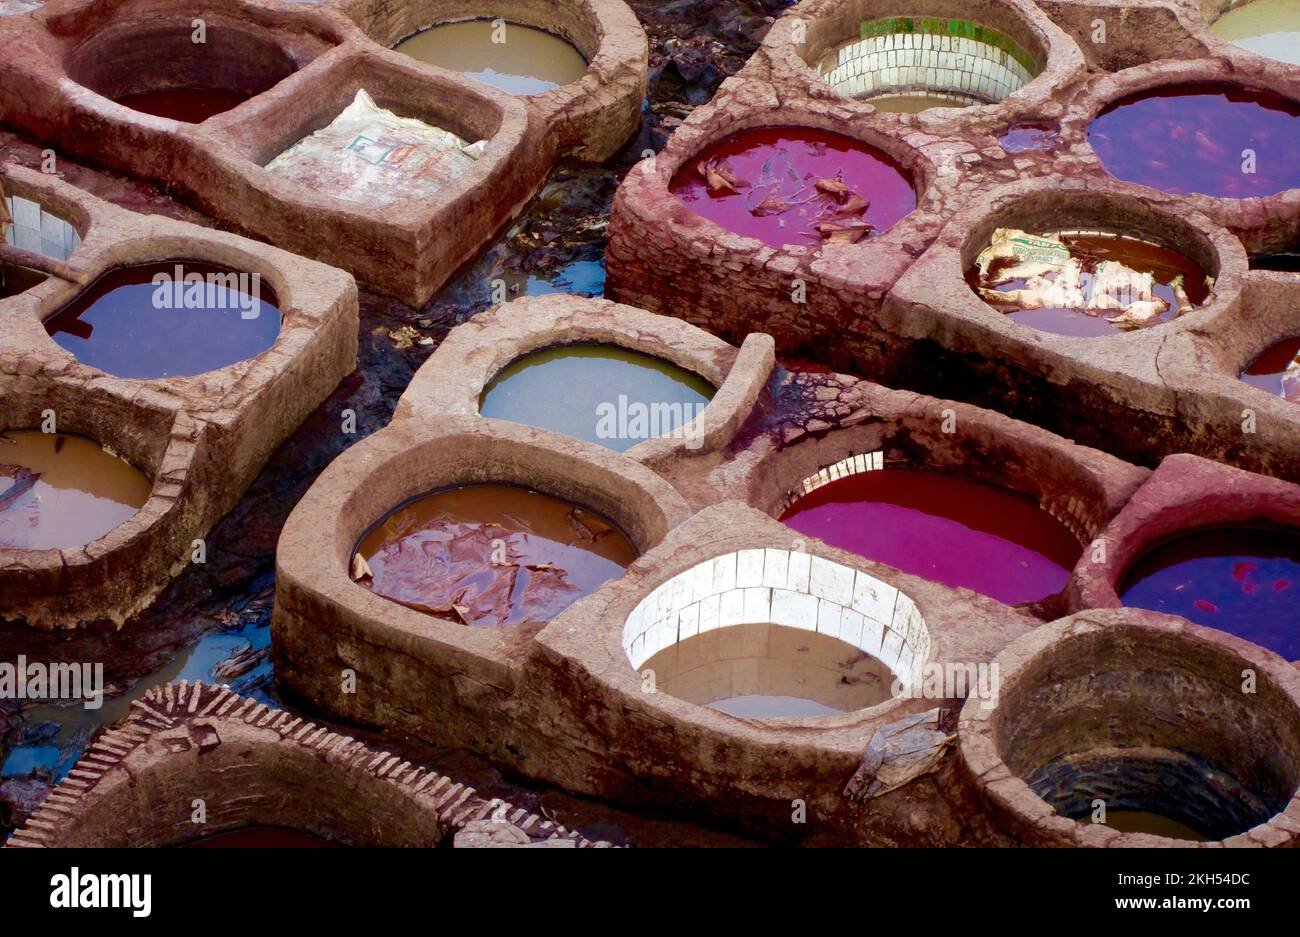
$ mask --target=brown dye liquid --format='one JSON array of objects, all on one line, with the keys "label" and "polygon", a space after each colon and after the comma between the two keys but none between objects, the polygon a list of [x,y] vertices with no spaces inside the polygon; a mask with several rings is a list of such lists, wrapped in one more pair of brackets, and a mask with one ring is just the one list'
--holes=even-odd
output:
[{"label": "brown dye liquid", "polygon": [[180,848],[339,848],[343,848],[342,844],[336,843],[306,832],[276,827],[250,827],[243,829],[214,835],[189,843],[183,844]]},{"label": "brown dye liquid", "polygon": [[140,112],[188,123],[201,123],[211,117],[232,109],[249,99],[248,95],[240,92],[218,89],[183,89],[143,92],[117,97],[116,103]]},{"label": "brown dye liquid", "polygon": [[[426,63],[461,72],[485,83],[519,95],[536,94],[580,80],[587,73],[588,63],[580,52],[564,39],[546,31],[518,24],[504,23],[496,27],[491,19],[479,19],[439,25],[416,34],[398,44],[394,49]],[[499,43],[493,37],[504,38]]]},{"label": "brown dye liquid", "polygon": [[110,454],[88,438],[64,434],[47,434],[37,431],[7,431],[0,434],[0,547],[23,549],[71,549],[97,540],[134,515],[148,500],[152,486],[148,479],[124,460]]},{"label": "brown dye liquid", "polygon": [[715,629],[687,638],[658,652],[637,669],[641,674],[653,670],[656,690],[686,701],[745,718],[759,719],[820,716],[868,708],[890,699],[893,675],[880,661],[847,642],[814,632],[762,622]]},{"label": "brown dye liquid", "polygon": [[1180,822],[1158,813],[1135,810],[1107,810],[1106,815],[1106,826],[1123,833],[1143,833],[1175,839],[1202,842],[1209,841],[1208,837]]},{"label": "brown dye liquid", "polygon": [[0,263],[0,299],[6,298],[21,294],[45,281],[46,275],[28,268],[6,263]]},{"label": "brown dye liquid", "polygon": [[617,575],[638,556],[635,547],[611,521],[592,511],[551,496],[508,485],[475,485],[435,492],[395,510],[363,538],[356,551],[367,561],[373,576],[360,581],[369,590],[417,610],[473,626],[498,627],[548,620]]},{"label": "brown dye liquid", "polygon": [[961,108],[968,107],[974,103],[936,96],[922,95],[892,95],[876,98],[868,98],[866,102],[871,104],[879,111],[888,113],[913,114],[935,108],[946,107]]},{"label": "brown dye liquid", "polygon": [[[1181,273],[1185,291],[1193,306],[1199,306],[1207,300],[1210,290],[1205,273],[1193,261],[1179,253],[1154,243],[1110,234],[1064,234],[1058,236],[1079,262],[1085,275],[1093,275],[1103,261],[1115,261],[1137,272],[1151,272],[1156,282],[1151,293],[1168,303],[1169,309],[1157,321],[1170,321],[1179,308],[1171,283]],[[1118,311],[1107,311],[1094,315],[1077,309],[1057,308],[1017,309],[1005,306],[994,306],[1006,313],[1013,321],[1050,333],[1076,337],[1103,337],[1121,332],[1106,319],[1117,315]],[[966,271],[967,282],[977,291],[981,284],[977,265]],[[1026,288],[1024,282],[1017,280],[996,287],[1000,292]],[[995,276],[1004,267],[1003,263],[993,264],[989,274]]]}]

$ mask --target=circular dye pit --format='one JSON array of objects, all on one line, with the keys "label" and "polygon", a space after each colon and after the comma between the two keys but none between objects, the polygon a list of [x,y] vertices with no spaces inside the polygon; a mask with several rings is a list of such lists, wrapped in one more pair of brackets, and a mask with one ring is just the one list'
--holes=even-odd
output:
[{"label": "circular dye pit", "polygon": [[274,86],[298,69],[292,57],[266,33],[209,21],[203,42],[194,42],[193,26],[188,17],[184,22],[165,26],[107,30],[92,34],[68,56],[67,71],[72,80],[124,106],[143,113],[197,124],[230,109]]},{"label": "circular dye pit", "polygon": [[906,171],[888,155],[865,144],[837,134],[809,128],[765,128],[743,132],[708,147],[679,170],[670,187],[675,196],[696,213],[740,235],[757,239],[773,247],[849,243],[883,233],[915,208],[916,196]]},{"label": "circular dye pit", "polygon": [[1211,31],[1218,37],[1259,55],[1300,66],[1300,6],[1293,0],[1254,0],[1225,13],[1211,24]]},{"label": "circular dye pit", "polygon": [[1300,402],[1300,335],[1276,343],[1261,354],[1241,373],[1241,380],[1274,395],[1292,401]]},{"label": "circular dye pit", "polygon": [[1033,234],[1011,229],[997,229],[990,244],[965,273],[967,282],[980,298],[1016,322],[1048,333],[1085,338],[1099,337],[1156,326],[1194,310],[1207,300],[1211,283],[1197,264],[1176,251],[1146,240],[1100,231]]},{"label": "circular dye pit", "polygon": [[1109,173],[1117,178],[1177,194],[1197,193],[1225,198],[1265,197],[1300,185],[1300,162],[1293,157],[1300,147],[1300,104],[1268,92],[1209,85],[1191,85],[1141,92],[1110,104],[1089,126],[1087,139]]},{"label": "circular dye pit", "polygon": [[189,843],[183,844],[181,848],[250,848],[297,849],[342,848],[342,844],[333,842],[306,832],[276,827],[252,827],[244,829],[217,834]]},{"label": "circular dye pit", "polygon": [[[1293,697],[1265,672],[1258,672],[1257,693],[1240,692],[1241,671],[1252,665],[1195,635],[1123,624],[1068,634],[1003,668],[996,710],[977,726],[969,725],[971,705],[963,711],[963,734],[988,734],[1005,767],[1057,813],[1085,825],[1099,823],[1121,832],[1147,833],[1179,840],[1222,840],[1267,822],[1286,809],[1296,790],[1300,721]],[[1029,827],[1041,823],[1041,812],[1018,796],[1007,806]]]},{"label": "circular dye pit", "polygon": [[1242,637],[1292,660],[1300,660],[1300,532],[1288,529],[1256,528],[1221,528],[1189,534],[1150,550],[1129,569],[1118,592],[1124,605],[1182,616],[1188,620]]},{"label": "circular dye pit", "polygon": [[638,667],[638,672],[654,671],[655,691],[739,717],[753,719],[818,717],[867,708],[889,700],[894,676],[882,662],[846,642],[816,632],[769,624],[745,624],[707,631],[669,645]]},{"label": "circular dye pit", "polygon": [[635,547],[611,521],[591,510],[548,495],[509,485],[473,485],[435,492],[399,507],[365,535],[355,550],[368,568],[368,575],[354,559],[353,578],[373,592],[417,610],[475,627],[497,627],[547,621],[624,570],[638,556]]},{"label": "circular dye pit", "polygon": [[252,358],[273,346],[278,336],[282,319],[273,291],[256,274],[238,273],[200,262],[169,262],[117,268],[101,276],[80,295],[45,321],[46,329],[56,343],[82,363],[119,377],[142,379],[197,375]]},{"label": "circular dye pit", "polygon": [[588,69],[588,63],[581,53],[565,39],[544,30],[524,25],[486,19],[477,19],[439,25],[417,33],[399,42],[394,49],[420,61],[465,74],[477,80],[517,95],[538,94],[583,79]]},{"label": "circular dye pit", "polygon": [[960,107],[998,102],[1025,85],[1041,71],[1038,63],[1016,41],[997,29],[961,19],[917,16],[895,16],[861,22],[857,37],[828,53],[817,66],[822,79],[844,96],[868,100],[881,111],[912,114],[932,107]]},{"label": "circular dye pit", "polygon": [[152,487],[148,479],[132,466],[85,437],[21,430],[0,432],[0,547],[20,549],[72,549],[95,541],[133,516],[148,500]]},{"label": "circular dye pit", "polygon": [[551,348],[525,355],[498,373],[484,391],[479,411],[485,416],[538,427],[603,445],[616,451],[625,451],[643,440],[670,435],[700,415],[716,391],[706,380],[665,360],[615,345],[575,345]]},{"label": "circular dye pit", "polygon": [[1012,605],[1039,601],[1062,592],[1082,547],[1068,529],[1029,498],[1010,490],[927,469],[888,468],[855,474],[826,484],[793,503],[780,518],[794,530],[898,569],[955,588],[966,588]]}]

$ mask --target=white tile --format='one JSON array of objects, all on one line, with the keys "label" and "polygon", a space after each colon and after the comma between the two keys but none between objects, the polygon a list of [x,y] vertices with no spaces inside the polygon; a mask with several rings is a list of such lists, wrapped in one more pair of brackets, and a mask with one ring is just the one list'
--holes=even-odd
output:
[{"label": "white tile", "polygon": [[700,603],[699,632],[703,633],[718,628],[720,624],[720,609],[721,597],[717,593],[703,599]]},{"label": "white tile", "polygon": [[713,562],[713,592],[720,594],[735,588],[736,578],[736,557],[734,553],[718,557]]},{"label": "white tile", "polygon": [[852,601],[854,582],[854,569],[831,562],[819,557],[813,557],[810,592],[844,606],[850,605]]},{"label": "white tile", "polygon": [[805,592],[797,592],[790,590],[774,589],[772,593],[771,606],[771,616],[773,624],[804,630],[816,631],[818,600]]},{"label": "white tile", "polygon": [[740,551],[737,556],[736,588],[759,587],[763,581],[764,559],[764,549],[748,549]]},{"label": "white tile", "polygon": [[713,593],[713,562],[704,562],[699,564],[691,570],[692,590],[692,600],[698,602]]},{"label": "white tile", "polygon": [[839,639],[843,606],[827,599],[819,599],[818,609],[817,632],[831,638]]},{"label": "white tile", "polygon": [[886,623],[892,621],[896,602],[899,593],[895,587],[858,570],[855,574],[851,606],[867,617]]},{"label": "white tile", "polygon": [[699,630],[700,608],[699,603],[695,603],[682,610],[679,615],[678,630],[678,640],[680,641],[697,635]]},{"label": "white tile", "polygon": [[865,617],[859,647],[866,652],[879,658],[885,629],[884,625],[873,618]]},{"label": "white tile", "polygon": [[764,565],[762,581],[762,586],[781,588],[785,587],[787,581],[790,555],[788,551],[777,549],[765,549],[764,554]]},{"label": "white tile", "polygon": [[766,623],[771,621],[771,589],[763,587],[751,587],[743,590],[744,623]]},{"label": "white tile", "polygon": [[896,631],[889,630],[885,634],[879,657],[892,670],[897,668],[899,654],[902,647],[902,640]]},{"label": "white tile", "polygon": [[793,591],[805,593],[809,592],[810,583],[811,555],[803,552],[791,552],[789,559],[789,567],[787,587]]},{"label": "white tile", "polygon": [[691,603],[691,587],[689,575],[684,573],[673,578],[671,595],[670,612],[677,613]]},{"label": "white tile", "polygon": [[744,607],[744,591],[737,589],[731,589],[721,594],[721,601],[719,613],[719,627],[725,627],[739,624],[743,621]]},{"label": "white tile", "polygon": [[843,610],[841,621],[840,639],[857,648],[861,648],[862,632],[866,624],[865,617],[852,609],[847,608]]}]

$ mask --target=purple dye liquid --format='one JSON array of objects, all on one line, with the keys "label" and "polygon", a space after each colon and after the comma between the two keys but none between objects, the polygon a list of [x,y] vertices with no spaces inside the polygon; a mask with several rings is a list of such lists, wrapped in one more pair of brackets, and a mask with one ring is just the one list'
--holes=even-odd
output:
[{"label": "purple dye liquid", "polygon": [[[815,224],[831,221],[845,204],[816,189],[818,179],[841,180],[851,192],[870,203],[863,217],[872,227],[871,236],[882,233],[915,208],[917,198],[905,170],[889,156],[865,144],[837,134],[806,128],[767,128],[743,132],[711,146],[683,166],[671,183],[671,191],[696,213],[736,233],[760,240],[772,247],[821,245],[825,241]],[[699,167],[717,160],[724,161],[739,179],[749,184],[732,193],[711,195]],[[767,215],[761,206],[774,204],[769,199],[782,201],[790,207]]]},{"label": "purple dye liquid", "polygon": [[1189,534],[1151,550],[1132,567],[1119,590],[1124,605],[1182,616],[1195,623],[1223,630],[1273,650],[1289,660],[1300,660],[1300,531],[1257,528],[1225,528]]},{"label": "purple dye liquid", "polygon": [[1009,490],[935,471],[903,468],[862,473],[830,483],[793,504],[781,519],[796,531],[904,571],[953,587],[967,588],[1013,605],[1038,601],[1062,592],[1082,549],[1068,529],[1026,496]]},{"label": "purple dye liquid", "polygon": [[1277,343],[1261,354],[1241,375],[1241,380],[1263,390],[1291,401],[1300,402],[1300,378],[1283,380],[1287,370],[1300,354],[1300,337],[1292,337]]},{"label": "purple dye liquid", "polygon": [[[1087,138],[1107,170],[1115,177],[1177,194],[1200,193],[1215,197],[1242,198],[1266,196],[1300,186],[1300,162],[1294,157],[1300,147],[1300,105],[1268,92],[1212,86],[1182,86],[1130,96],[1111,105],[1090,124]],[[1243,172],[1246,149],[1255,152],[1255,173]]]}]

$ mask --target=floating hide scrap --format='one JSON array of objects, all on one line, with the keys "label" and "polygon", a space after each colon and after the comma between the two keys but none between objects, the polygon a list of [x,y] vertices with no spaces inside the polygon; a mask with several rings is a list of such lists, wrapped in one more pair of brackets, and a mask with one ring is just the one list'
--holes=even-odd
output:
[{"label": "floating hide scrap", "polygon": [[[1160,253],[1174,255],[1155,244],[1109,234],[1035,235],[1018,229],[1000,228],[995,231],[989,244],[976,261],[976,289],[983,300],[993,305],[1023,310],[1048,309],[1067,310],[1102,319],[1118,329],[1128,331],[1160,324],[1172,310],[1174,319],[1196,308],[1185,286],[1187,271],[1172,273],[1173,266],[1164,267],[1144,255]],[[1197,289],[1199,296],[1208,292],[1208,281],[1203,278]],[[1125,252],[1127,263],[1108,255]],[[1149,267],[1139,270],[1129,264]]]},{"label": "floating hide scrap", "polygon": [[470,169],[486,149],[486,140],[471,144],[451,132],[411,118],[404,118],[377,106],[365,90],[359,90],[352,103],[329,124],[290,147],[267,165],[268,170],[288,180],[320,192],[327,192],[346,200],[381,207],[404,201],[430,197]]}]

